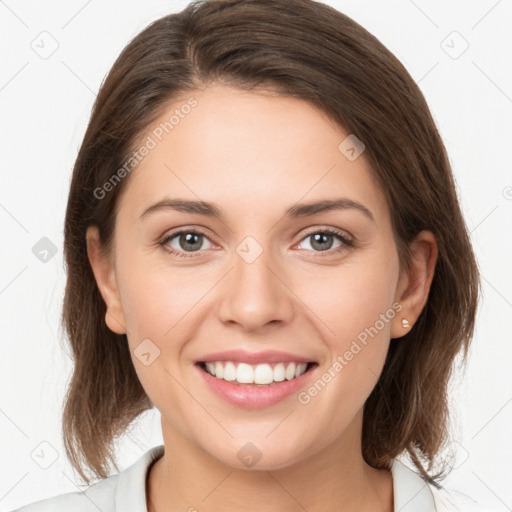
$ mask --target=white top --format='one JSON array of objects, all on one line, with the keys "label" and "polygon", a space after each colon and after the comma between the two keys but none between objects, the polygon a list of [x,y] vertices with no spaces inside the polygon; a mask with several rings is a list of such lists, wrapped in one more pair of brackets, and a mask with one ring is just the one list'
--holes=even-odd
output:
[{"label": "white top", "polygon": [[[90,486],[83,492],[72,492],[45,499],[22,507],[13,512],[99,512],[147,512],[146,503],[146,479],[150,465],[164,454],[164,445],[159,445],[150,449],[133,464],[123,471],[102,480]],[[427,483],[415,472],[399,461],[394,460],[391,469],[393,481],[394,505],[394,512],[494,512],[478,504],[465,495],[444,489],[440,490]]]}]

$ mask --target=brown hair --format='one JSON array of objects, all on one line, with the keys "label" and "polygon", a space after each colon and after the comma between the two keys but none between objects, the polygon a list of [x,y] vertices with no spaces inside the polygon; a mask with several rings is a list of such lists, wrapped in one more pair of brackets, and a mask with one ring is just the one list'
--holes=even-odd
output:
[{"label": "brown hair", "polygon": [[425,478],[435,484],[442,472],[432,475],[435,459],[448,437],[447,387],[455,356],[462,348],[465,359],[473,332],[480,284],[477,265],[460,207],[445,148],[421,91],[398,59],[360,25],[329,6],[310,0],[214,0],[193,2],[180,13],[168,15],[152,23],[126,46],[102,84],[74,167],[66,213],[64,251],[68,274],[62,316],[74,357],[74,368],[64,406],[63,433],[67,456],[87,484],[83,463],[99,478],[108,477],[108,459],[116,465],[112,449],[114,442],[142,412],[154,407],[137,378],[125,336],[111,332],[105,324],[106,306],[98,290],[88,258],[85,235],[88,225],[97,225],[106,254],[110,249],[114,230],[117,200],[129,177],[124,178],[101,200],[94,194],[126,162],[138,138],[171,101],[184,93],[218,82],[249,90],[261,86],[285,96],[297,97],[318,107],[342,127],[355,135],[367,146],[364,153],[387,200],[401,265],[407,268],[411,256],[407,246],[422,229],[432,230],[438,242],[438,260],[427,303],[413,328],[400,340],[392,340],[381,377],[365,404],[362,437],[363,457],[375,468],[389,468],[391,460],[405,451]]}]

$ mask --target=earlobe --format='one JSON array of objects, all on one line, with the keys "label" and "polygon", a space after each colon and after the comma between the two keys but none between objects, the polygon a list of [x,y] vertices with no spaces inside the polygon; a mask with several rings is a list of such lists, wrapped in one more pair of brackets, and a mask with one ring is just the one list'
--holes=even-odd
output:
[{"label": "earlobe", "polygon": [[102,254],[102,247],[97,226],[89,226],[86,233],[87,249],[88,258],[95,277],[96,283],[107,308],[105,317],[105,321],[109,329],[118,334],[126,334],[126,325],[120,297],[117,286],[114,265],[111,258]]},{"label": "earlobe", "polygon": [[434,274],[438,253],[437,243],[435,237],[431,231],[421,231],[411,243],[410,247],[412,256],[409,270],[402,273],[397,288],[397,296],[395,300],[401,303],[402,307],[400,312],[396,317],[391,330],[391,338],[400,338],[409,332],[420,315],[427,301]]}]

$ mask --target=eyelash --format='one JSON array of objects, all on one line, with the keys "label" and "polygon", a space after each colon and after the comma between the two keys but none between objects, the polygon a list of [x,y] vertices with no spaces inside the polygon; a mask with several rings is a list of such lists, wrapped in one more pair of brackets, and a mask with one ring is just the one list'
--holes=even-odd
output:
[{"label": "eyelash", "polygon": [[[349,238],[340,231],[333,228],[322,228],[308,233],[299,241],[301,241],[315,234],[328,234],[336,237],[344,243],[335,249],[331,249],[324,251],[312,251],[320,254],[319,256],[324,253],[331,255],[335,254],[344,250],[348,247],[354,247],[354,243],[353,239]],[[169,254],[181,258],[195,257],[194,253],[187,254],[186,252],[174,250],[167,245],[169,241],[182,234],[194,234],[201,235],[211,241],[205,233],[195,229],[187,229],[172,233],[161,240],[157,243]]]}]

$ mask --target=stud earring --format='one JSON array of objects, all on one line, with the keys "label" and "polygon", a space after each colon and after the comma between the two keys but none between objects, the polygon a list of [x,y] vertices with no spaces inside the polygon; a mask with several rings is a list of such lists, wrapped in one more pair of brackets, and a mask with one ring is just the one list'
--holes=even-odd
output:
[{"label": "stud earring", "polygon": [[402,324],[404,328],[408,328],[409,327],[409,323],[407,319],[405,318],[402,319]]}]

